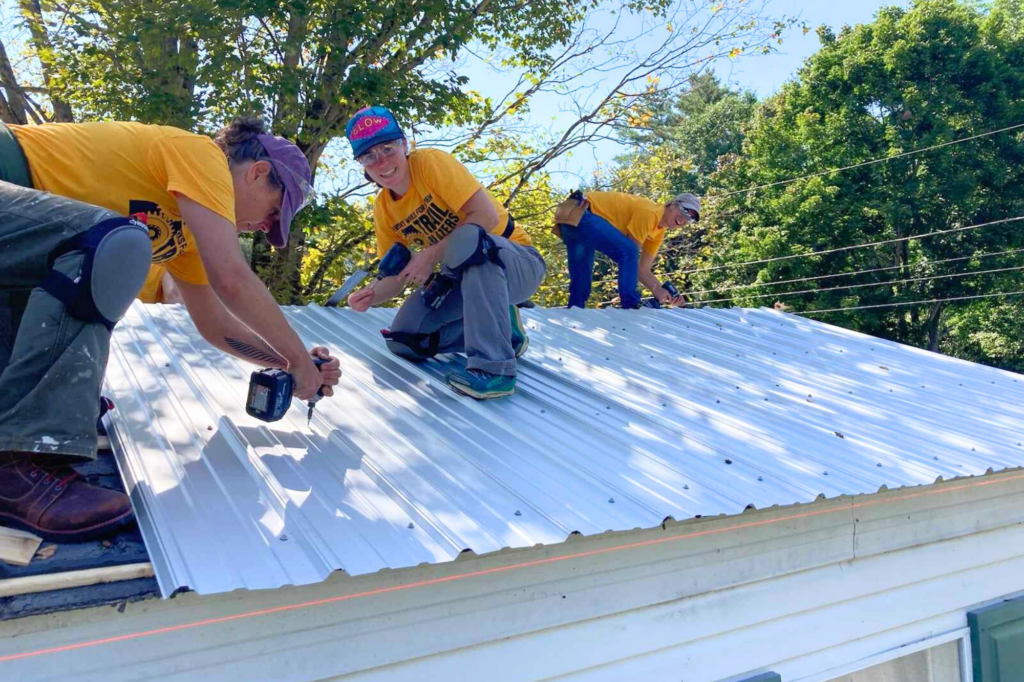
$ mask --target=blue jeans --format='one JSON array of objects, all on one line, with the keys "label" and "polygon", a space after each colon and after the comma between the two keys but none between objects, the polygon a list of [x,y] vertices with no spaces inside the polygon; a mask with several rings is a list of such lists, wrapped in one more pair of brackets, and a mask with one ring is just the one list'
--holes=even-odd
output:
[{"label": "blue jeans", "polygon": [[618,290],[622,308],[639,308],[640,298],[637,290],[639,259],[639,249],[636,243],[606,220],[588,211],[581,219],[578,227],[561,225],[561,236],[566,245],[570,283],[569,307],[585,307],[591,293],[595,254],[598,250],[613,260],[618,268]]}]

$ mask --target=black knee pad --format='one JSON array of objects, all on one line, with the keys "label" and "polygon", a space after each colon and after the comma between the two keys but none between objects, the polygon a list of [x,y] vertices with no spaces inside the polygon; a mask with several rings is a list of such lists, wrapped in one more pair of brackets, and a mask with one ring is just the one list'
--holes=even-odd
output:
[{"label": "black knee pad", "polygon": [[499,256],[499,249],[490,235],[481,226],[470,224],[459,226],[448,238],[443,261],[446,274],[457,280],[461,278],[463,272],[470,267],[492,261],[504,269],[504,265]]},{"label": "black knee pad", "polygon": [[84,255],[80,276],[73,281],[58,270],[52,270],[41,286],[53,296],[64,303],[70,314],[85,321],[102,323],[111,330],[126,312],[146,280],[152,256],[152,248],[146,226],[133,218],[116,217],[105,220],[66,241],[51,256],[51,264],[66,253],[80,252]]},{"label": "black knee pad", "polygon": [[431,333],[413,333],[396,331],[382,330],[388,350],[401,357],[416,361],[428,359],[436,355],[439,345],[440,333],[436,331]]}]

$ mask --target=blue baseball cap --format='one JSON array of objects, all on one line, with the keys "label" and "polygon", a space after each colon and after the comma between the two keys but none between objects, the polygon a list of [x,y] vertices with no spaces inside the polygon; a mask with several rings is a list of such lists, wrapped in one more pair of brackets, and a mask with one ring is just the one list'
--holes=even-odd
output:
[{"label": "blue baseball cap", "polygon": [[346,136],[349,140],[352,147],[353,156],[357,158],[374,146],[379,144],[404,138],[405,136],[393,114],[386,107],[376,106],[370,106],[358,111],[349,121],[346,126]]}]

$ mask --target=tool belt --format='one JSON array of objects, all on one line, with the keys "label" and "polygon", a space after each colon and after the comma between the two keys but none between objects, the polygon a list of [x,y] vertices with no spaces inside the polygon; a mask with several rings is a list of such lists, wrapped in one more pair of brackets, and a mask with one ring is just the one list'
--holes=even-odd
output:
[{"label": "tool belt", "polygon": [[590,204],[581,192],[575,191],[565,200],[556,206],[555,211],[555,223],[552,229],[556,236],[561,237],[561,225],[568,225],[577,228],[582,218],[589,209]]}]

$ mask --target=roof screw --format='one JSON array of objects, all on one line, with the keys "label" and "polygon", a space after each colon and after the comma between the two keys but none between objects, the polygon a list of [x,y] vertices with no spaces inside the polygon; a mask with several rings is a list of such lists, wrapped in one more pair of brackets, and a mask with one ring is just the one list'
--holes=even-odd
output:
[{"label": "roof screw", "polygon": [[971,450],[973,452],[975,452],[976,450],[973,446]]},{"label": "roof screw", "polygon": [[279,541],[286,541],[288,540],[288,536],[284,534],[282,534],[279,539],[281,540]]},{"label": "roof screw", "polygon": [[610,406],[606,406],[606,410],[610,410],[611,409]]},{"label": "roof screw", "polygon": [[615,502],[614,498],[609,498],[608,503],[610,504],[614,504]]},{"label": "roof screw", "polygon": [[937,456],[933,456],[933,460],[938,461],[939,459],[939,457]]},{"label": "roof screw", "polygon": [[716,399],[716,404],[721,403],[719,402],[721,401]]},{"label": "roof screw", "polygon": [[170,367],[170,363],[165,363],[164,367]]},{"label": "roof screw", "polygon": [[882,463],[877,463],[876,466],[880,468],[883,466]]},{"label": "roof screw", "polygon": [[213,427],[211,426],[207,426],[207,430],[210,431],[214,430],[213,429]]},{"label": "roof screw", "polygon": [[414,529],[414,523],[412,522],[410,522],[407,527],[409,530]]},{"label": "roof screw", "polygon": [[667,403],[662,403],[662,407],[667,407]]},{"label": "roof screw", "polygon": [[827,476],[829,475],[828,471],[824,471],[823,474],[823,475]]},{"label": "roof screw", "polygon": [[836,436],[842,439],[845,439],[845,437],[841,432],[837,431],[834,432]]},{"label": "roof screw", "polygon": [[683,488],[685,489],[683,490],[689,490],[689,488],[688,484],[684,484]]},{"label": "roof screw", "polygon": [[515,512],[515,516],[522,516],[522,512],[520,510],[516,510]]},{"label": "roof screw", "polygon": [[763,481],[763,477],[762,476],[758,476],[758,481],[761,482]]},{"label": "roof screw", "polygon": [[543,414],[546,413],[546,410],[542,409],[540,412]]},{"label": "roof screw", "polygon": [[731,465],[732,464],[732,460],[730,459],[726,459],[724,460],[727,465]]}]

